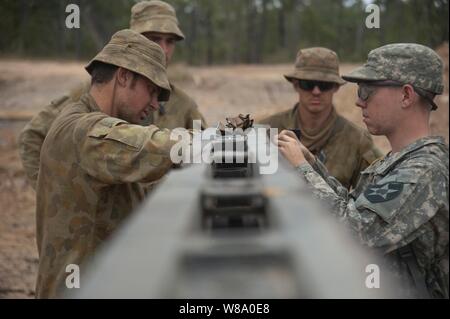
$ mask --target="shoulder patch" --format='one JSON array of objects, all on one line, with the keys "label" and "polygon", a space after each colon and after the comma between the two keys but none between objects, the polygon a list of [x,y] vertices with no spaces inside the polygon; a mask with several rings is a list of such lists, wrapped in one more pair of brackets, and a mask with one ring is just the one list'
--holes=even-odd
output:
[{"label": "shoulder patch", "polygon": [[389,201],[395,198],[402,193],[403,189],[403,183],[396,182],[384,183],[386,184],[377,185],[373,184],[368,186],[363,195],[372,203],[377,203]]}]

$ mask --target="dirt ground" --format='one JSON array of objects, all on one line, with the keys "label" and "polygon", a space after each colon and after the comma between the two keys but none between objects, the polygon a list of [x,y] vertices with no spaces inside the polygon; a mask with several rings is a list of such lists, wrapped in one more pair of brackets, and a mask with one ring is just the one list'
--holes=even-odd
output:
[{"label": "dirt ground", "polygon": [[[11,114],[34,114],[50,101],[68,91],[80,82],[86,79],[86,74],[82,67],[84,63],[70,62],[0,60],[0,298],[33,298],[38,259],[35,238],[35,193],[28,183],[19,159],[16,138],[27,121],[11,120]],[[224,120],[226,116],[234,116],[240,113],[250,113],[256,119],[275,112],[292,107],[296,100],[296,96],[290,84],[282,77],[283,73],[290,71],[292,65],[274,65],[254,66],[246,65],[215,67],[188,67],[181,65],[175,65],[170,68],[171,77],[197,101],[209,124]],[[335,102],[338,112],[363,127],[359,109],[354,106],[357,86],[347,83],[335,94]],[[441,108],[433,114],[432,127],[434,133],[445,136],[448,143],[448,64],[446,74],[446,93],[437,100]],[[374,142],[385,152],[389,150],[386,138],[376,137]],[[357,66],[344,63],[341,67],[341,73],[345,73]],[[448,44],[438,49],[448,62]]]}]

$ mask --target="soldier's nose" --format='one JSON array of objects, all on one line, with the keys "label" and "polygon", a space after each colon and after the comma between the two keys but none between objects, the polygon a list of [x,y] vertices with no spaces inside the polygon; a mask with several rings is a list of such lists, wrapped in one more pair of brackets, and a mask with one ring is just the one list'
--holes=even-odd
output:
[{"label": "soldier's nose", "polygon": [[162,48],[163,52],[167,55],[168,51],[168,47],[167,43],[163,40],[158,43],[161,48]]},{"label": "soldier's nose", "polygon": [[312,93],[316,95],[321,94],[321,92],[320,88],[316,85],[317,86],[314,86]]},{"label": "soldier's nose", "polygon": [[362,99],[358,97],[355,103],[356,106],[361,108],[365,108],[366,106],[366,102],[362,100]]}]

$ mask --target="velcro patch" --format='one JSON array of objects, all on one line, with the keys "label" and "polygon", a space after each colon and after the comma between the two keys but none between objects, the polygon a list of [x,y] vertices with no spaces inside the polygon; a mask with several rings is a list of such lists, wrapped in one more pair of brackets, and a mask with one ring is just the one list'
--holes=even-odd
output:
[{"label": "velcro patch", "polygon": [[368,186],[363,195],[372,203],[377,203],[389,201],[395,198],[402,193],[403,189],[403,183],[393,182],[377,185],[373,184]]}]

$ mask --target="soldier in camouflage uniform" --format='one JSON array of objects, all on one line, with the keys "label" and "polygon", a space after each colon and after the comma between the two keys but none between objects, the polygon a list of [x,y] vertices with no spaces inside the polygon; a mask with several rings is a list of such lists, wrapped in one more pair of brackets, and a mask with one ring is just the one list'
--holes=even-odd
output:
[{"label": "soldier in camouflage uniform", "polygon": [[433,101],[435,95],[443,93],[442,76],[443,64],[438,55],[427,47],[416,44],[390,44],[371,51],[366,64],[342,78],[359,85],[357,106],[361,108],[366,126],[373,135],[386,135],[393,149],[382,159],[375,162],[364,171],[356,188],[350,192],[337,181],[328,175],[325,169],[289,131],[281,132],[278,140],[280,151],[297,169],[311,187],[315,195],[331,205],[335,214],[349,226],[363,243],[382,251],[391,262],[392,267],[405,284],[410,283],[415,288],[411,290],[413,297],[448,298],[448,281],[449,261],[448,257],[449,229],[449,150],[442,137],[430,136],[429,119],[430,111],[438,108]]},{"label": "soldier in camouflage uniform", "polygon": [[158,179],[166,173],[171,166],[170,149],[176,141],[170,141],[170,131],[153,125],[147,126],[136,125],[149,109],[158,110],[160,101],[167,101],[171,88],[166,75],[164,53],[158,45],[132,30],[122,30],[113,35],[112,39],[85,69],[92,75],[92,85],[89,92],[81,96],[78,102],[74,102],[63,109],[53,122],[43,144],[36,191],[37,195],[37,241],[39,256],[39,265],[36,292],[38,298],[55,297],[65,289],[66,267],[70,264],[81,265],[81,286],[83,282],[83,263],[95,250],[117,227],[122,221],[143,199],[143,189],[140,182],[150,182]]},{"label": "soldier in camouflage uniform", "polygon": [[335,176],[346,188],[355,187],[360,172],[376,159],[382,156],[381,152],[374,146],[372,139],[367,131],[355,125],[337,113],[333,105],[332,99],[334,94],[345,82],[339,75],[339,64],[337,54],[329,49],[317,47],[317,48],[302,49],[298,52],[294,72],[284,75],[286,79],[291,82],[299,96],[299,102],[295,104],[294,108],[271,116],[259,122],[263,124],[267,124],[281,131],[287,129],[299,129],[301,133],[301,142],[326,165],[331,175]]},{"label": "soldier in camouflage uniform", "polygon": [[[185,38],[178,26],[178,22],[174,8],[165,2],[159,1],[143,1],[134,5],[131,10],[130,29],[140,33],[161,46],[166,56],[166,64],[170,61],[175,49],[175,43]],[[84,83],[73,90],[68,94],[53,101],[34,117],[23,130],[19,138],[19,150],[23,165],[33,188],[37,180],[40,155],[42,144],[54,120],[64,107],[73,102],[78,101],[82,94],[88,92],[91,83]],[[171,83],[172,92],[169,101],[162,102],[159,110],[151,114],[139,124],[146,125],[153,124],[161,128],[173,129],[178,127],[193,128],[193,120],[201,120],[203,128],[207,127],[207,123],[199,111],[196,103],[181,89]]]}]

